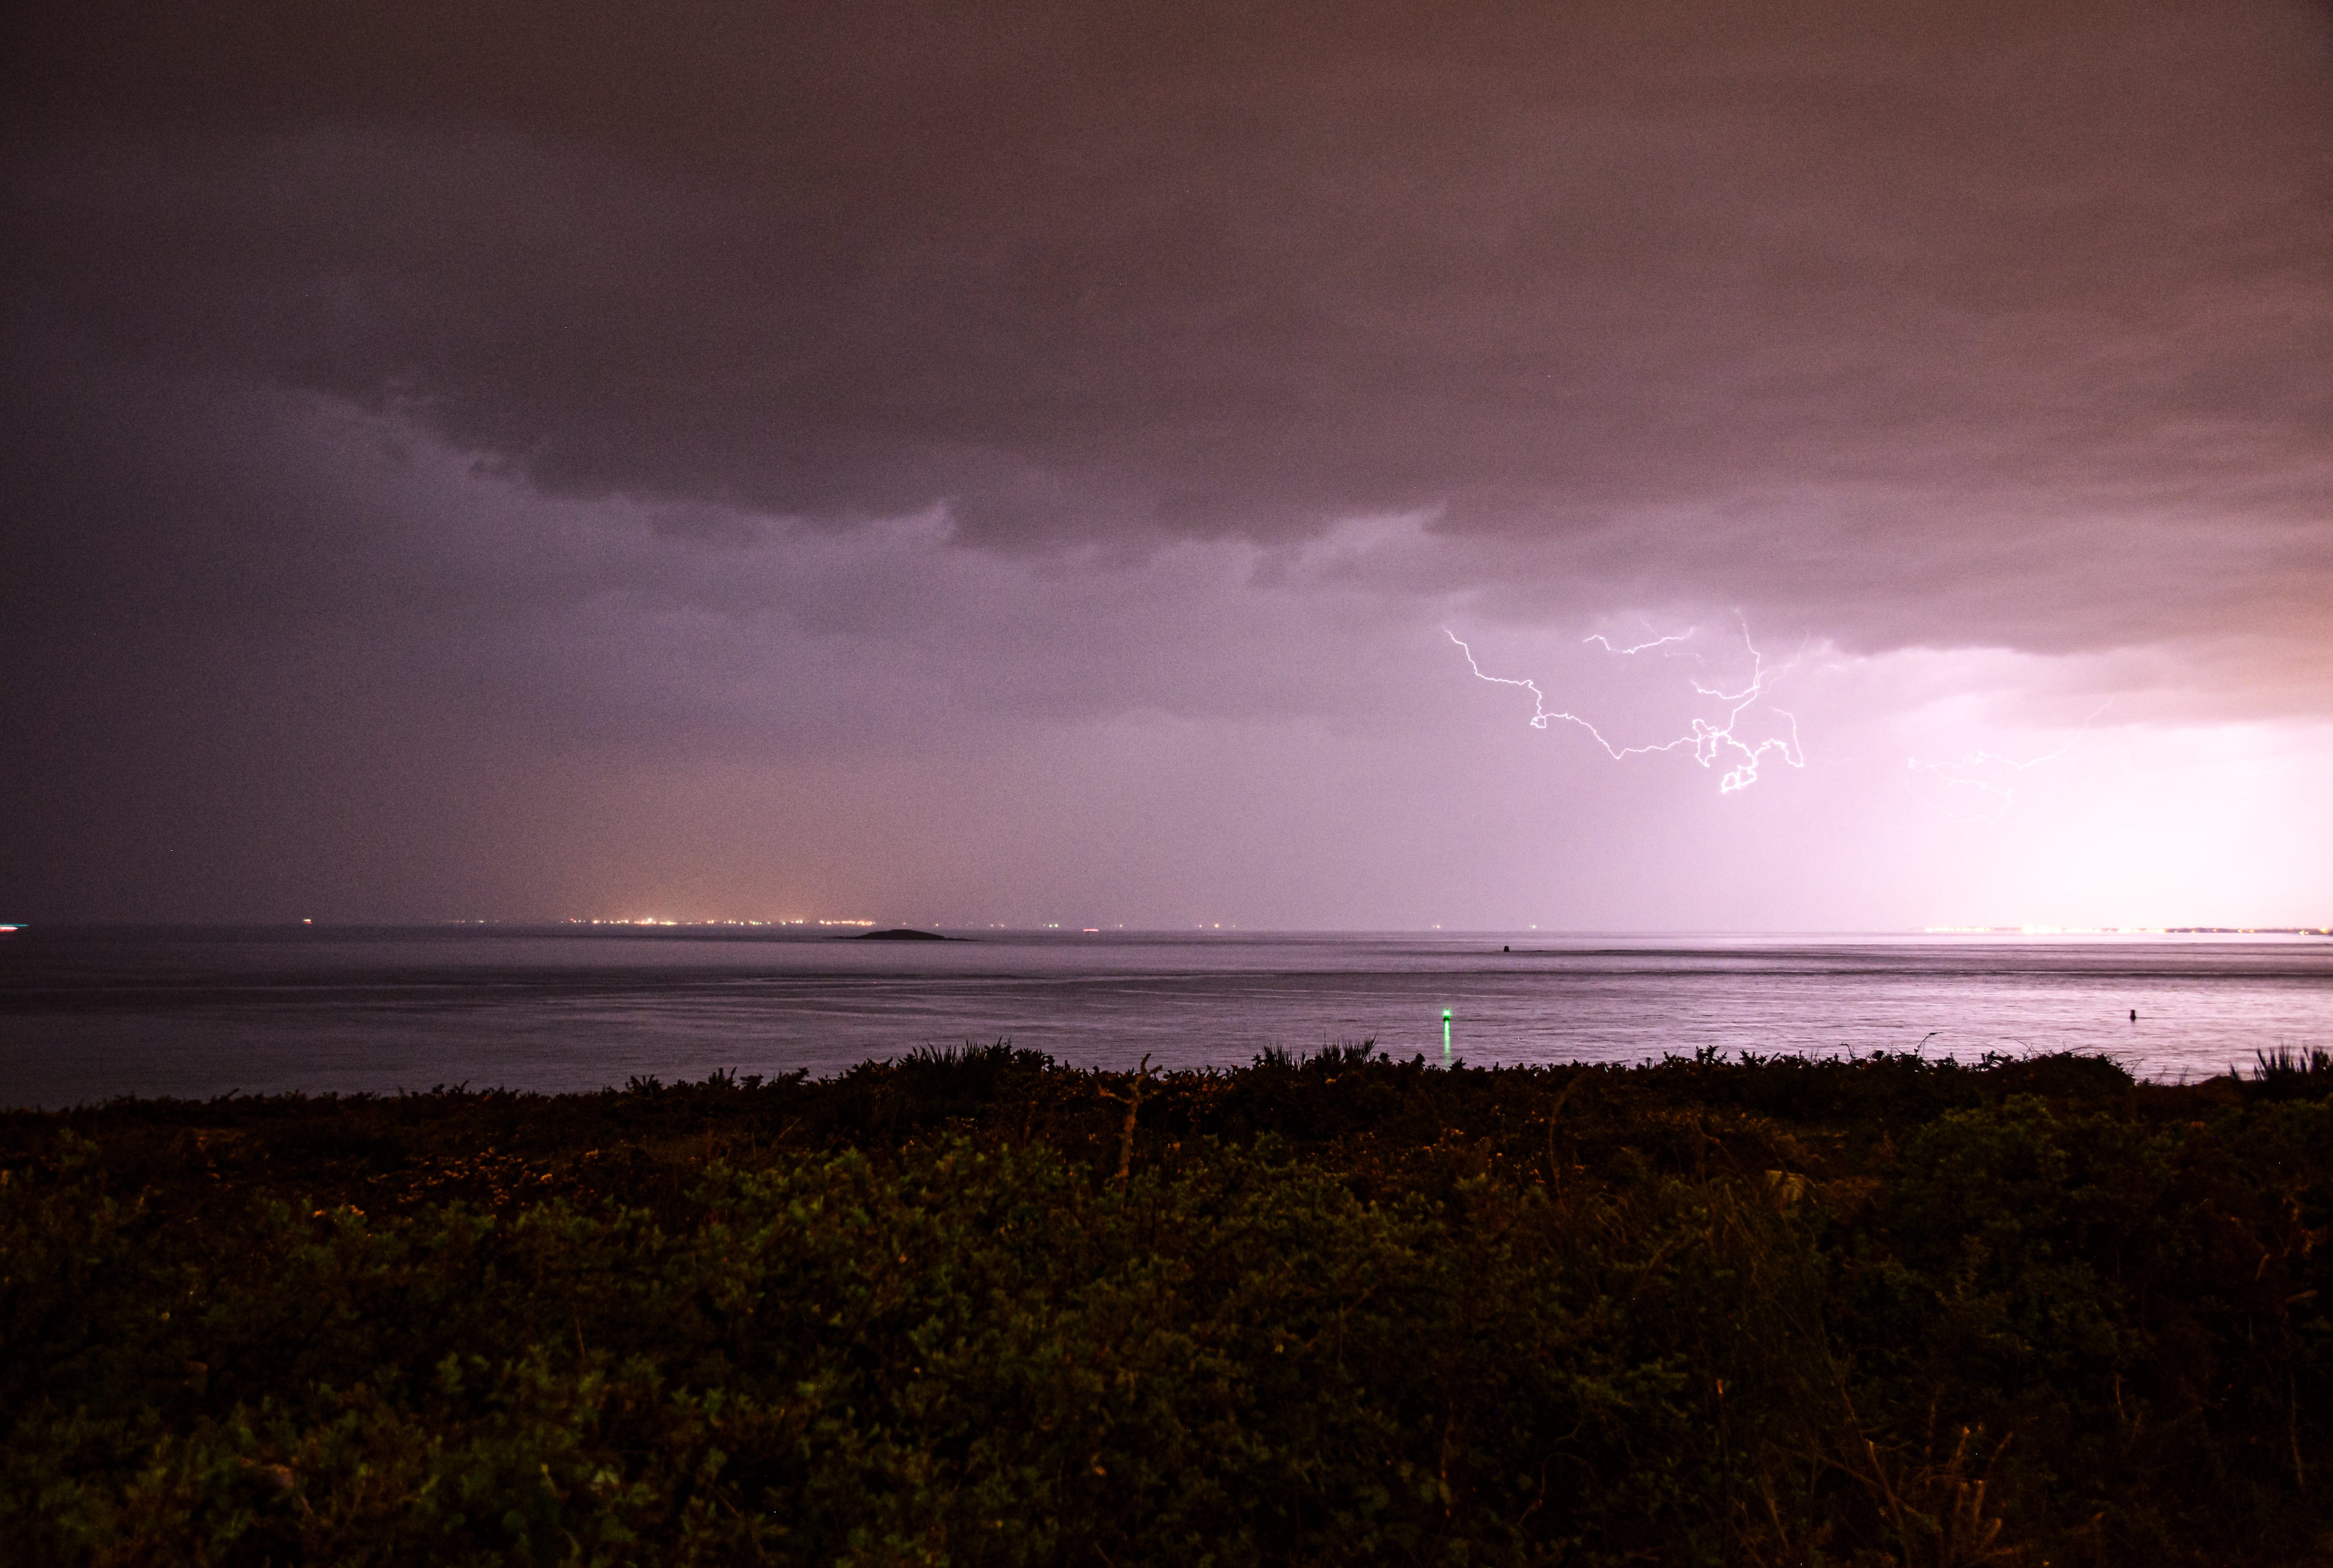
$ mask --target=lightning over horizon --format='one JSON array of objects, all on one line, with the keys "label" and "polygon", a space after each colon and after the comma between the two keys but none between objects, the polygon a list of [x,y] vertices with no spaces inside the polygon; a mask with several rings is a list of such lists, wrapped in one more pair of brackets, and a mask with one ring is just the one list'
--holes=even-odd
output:
[{"label": "lightning over horizon", "polygon": [[1689,628],[1684,632],[1657,637],[1646,642],[1624,648],[1616,648],[1603,634],[1591,634],[1582,640],[1583,643],[1593,642],[1603,646],[1608,652],[1625,655],[1631,655],[1662,646],[1684,641],[1694,636],[1698,628]]},{"label": "lightning over horizon", "polygon": [[[1687,748],[1694,760],[1705,769],[1731,760],[1720,781],[1721,795],[1746,789],[1758,781],[1761,766],[1771,753],[1795,769],[1806,765],[1794,713],[1767,705],[1788,726],[1787,734],[1752,741],[1735,733],[1744,715],[1764,699],[1769,684],[1789,669],[1770,673],[1744,623],[1741,634],[1752,663],[1746,684],[1737,691],[1689,680],[1695,694],[1725,706],[1722,724],[1695,714],[1686,732],[1665,742],[1616,746],[1590,719],[1567,709],[1552,708],[1534,679],[1499,677],[1483,671],[1466,641],[1444,626],[1445,636],[1461,649],[1475,677],[1486,682],[1520,687],[1533,694],[1535,709],[1529,722],[1534,728],[1547,729],[1551,719],[1560,719],[1584,729],[1613,761]],[[1617,648],[1601,634],[1591,634],[1581,641],[1597,643],[1618,658],[1686,640],[1699,629],[1687,630],[1630,647]]]},{"label": "lightning over horizon", "polygon": [[[2092,711],[2074,735],[2051,752],[2022,761],[1986,750],[1975,751],[1950,763],[1929,762],[1916,756],[1906,757],[1906,774],[1935,778],[1945,794],[1944,803],[1922,797],[1921,803],[1958,823],[1994,824],[2004,819],[2018,798],[2015,786],[1973,775],[1980,769],[2007,770],[2020,774],[2063,759],[2088,732],[2089,726],[2112,705],[2111,699]],[[1983,809],[1965,812],[1954,809],[1953,791],[1970,791],[1990,802]]]}]

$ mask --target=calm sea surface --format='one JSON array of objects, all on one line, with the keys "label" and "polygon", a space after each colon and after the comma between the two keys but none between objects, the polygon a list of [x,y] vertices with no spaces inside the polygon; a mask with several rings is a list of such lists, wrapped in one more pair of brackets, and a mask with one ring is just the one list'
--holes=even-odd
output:
[{"label": "calm sea surface", "polygon": [[2300,938],[2019,938],[1259,935],[1002,933],[949,944],[854,941],[810,936],[432,928],[344,930],[24,931],[0,938],[0,1104],[55,1106],[123,1095],[423,1089],[440,1082],[559,1091],[622,1083],[629,1076],[833,1071],[926,1045],[1007,1039],[1076,1064],[1130,1067],[1145,1053],[1168,1067],[1238,1066],[1272,1045],[1300,1052],[1368,1038],[1397,1054],[1441,1054],[1443,1009],[1453,1011],[1455,1053],[1472,1064],[1639,1060],[1699,1049],[1818,1053],[1924,1048],[1935,1056],[2077,1049],[2107,1053],[2155,1079],[2206,1077],[2279,1046],[2333,1048],[2333,939]]}]

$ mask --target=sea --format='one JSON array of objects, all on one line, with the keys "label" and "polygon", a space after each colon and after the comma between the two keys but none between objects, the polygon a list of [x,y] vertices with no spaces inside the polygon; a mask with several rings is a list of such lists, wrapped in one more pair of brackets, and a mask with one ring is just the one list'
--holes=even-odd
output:
[{"label": "sea", "polygon": [[1082,1067],[1234,1068],[1272,1049],[1298,1054],[1369,1041],[1387,1054],[1476,1065],[1646,1061],[1704,1052],[1839,1055],[1905,1051],[1963,1060],[2072,1050],[2109,1056],[2147,1080],[2188,1081],[2252,1067],[2260,1053],[2333,1049],[2333,938],[2301,936],[2106,937],[1468,933],[983,932],[947,941],[869,941],[800,927],[327,927],[21,929],[0,934],[0,1106],[55,1108],[131,1096],[420,1092],[439,1085],[553,1092],[729,1074],[834,1074],[861,1062],[1002,1040]]}]

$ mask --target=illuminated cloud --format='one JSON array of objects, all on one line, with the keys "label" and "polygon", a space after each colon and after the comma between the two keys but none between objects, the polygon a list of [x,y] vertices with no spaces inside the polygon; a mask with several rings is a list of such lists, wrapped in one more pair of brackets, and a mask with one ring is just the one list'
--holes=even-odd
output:
[{"label": "illuminated cloud", "polygon": [[[718,6],[657,14],[480,5],[80,9],[29,17],[0,84],[9,212],[5,613],[14,657],[0,729],[34,796],[0,835],[0,895],[38,910],[344,909],[765,915],[755,890],[814,881],[847,904],[1272,920],[1927,924],[2043,898],[2021,866],[2071,863],[2027,835],[2116,825],[2080,873],[2135,904],[2143,841],[2202,919],[2298,919],[2327,861],[2242,865],[2249,840],[2188,820],[2222,786],[2273,821],[2333,707],[2333,43],[2313,5],[1554,8],[1516,5],[1092,9]],[[1526,726],[1440,641],[1448,625],[1498,674],[1612,701],[1621,747],[1673,736],[1674,697],[1580,662],[1640,623],[1754,627],[1762,647],[1791,649],[1794,767],[1712,807],[1682,753],[1616,770]]]}]

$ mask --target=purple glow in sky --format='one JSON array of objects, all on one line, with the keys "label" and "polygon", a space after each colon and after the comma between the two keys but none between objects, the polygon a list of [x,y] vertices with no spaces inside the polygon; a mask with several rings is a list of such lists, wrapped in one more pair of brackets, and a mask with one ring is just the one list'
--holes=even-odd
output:
[{"label": "purple glow in sky", "polygon": [[1371,5],[1152,8],[427,5],[159,4],[29,8],[0,68],[7,352],[0,586],[0,919],[848,918],[1146,926],[1759,928],[2325,923],[2333,911],[2333,43],[2325,5]]}]

